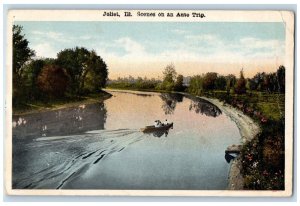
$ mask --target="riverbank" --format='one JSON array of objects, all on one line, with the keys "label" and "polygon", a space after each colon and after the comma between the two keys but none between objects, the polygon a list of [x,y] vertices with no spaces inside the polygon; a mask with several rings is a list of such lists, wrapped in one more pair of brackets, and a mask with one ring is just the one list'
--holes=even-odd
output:
[{"label": "riverbank", "polygon": [[[261,130],[258,124],[252,119],[246,115],[241,111],[231,106],[222,102],[217,99],[212,99],[204,97],[199,97],[206,100],[212,103],[217,106],[233,121],[234,121],[239,129],[241,136],[243,145],[247,142],[252,140]],[[243,188],[244,183],[244,179],[241,173],[242,165],[242,160],[240,156],[236,157],[231,163],[231,165],[228,177],[229,182],[228,183],[228,188],[226,189],[233,190],[242,190]]]},{"label": "riverbank", "polygon": [[23,115],[36,113],[48,111],[52,111],[60,109],[74,107],[83,104],[90,104],[104,101],[112,96],[109,92],[102,91],[101,92],[93,94],[85,95],[87,96],[76,97],[65,99],[59,100],[61,101],[56,101],[38,102],[28,103],[22,108],[13,108],[13,115]]}]

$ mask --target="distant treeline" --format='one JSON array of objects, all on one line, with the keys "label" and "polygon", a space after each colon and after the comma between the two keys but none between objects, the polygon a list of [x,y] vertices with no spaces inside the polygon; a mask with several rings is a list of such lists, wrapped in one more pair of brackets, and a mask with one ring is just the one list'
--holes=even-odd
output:
[{"label": "distant treeline", "polygon": [[81,96],[93,92],[100,91],[106,84],[108,73],[106,64],[100,56],[99,57],[95,51],[90,51],[83,47],[79,48],[79,47],[63,50],[58,53],[56,58],[36,58],[33,50],[28,47],[29,42],[22,33],[22,27],[14,24],[13,29],[13,107],[27,102],[43,100],[44,101],[75,96]]},{"label": "distant treeline", "polygon": [[171,64],[166,66],[163,72],[163,79],[154,79],[156,78],[148,79],[147,77],[141,78],[142,77],[133,78],[132,76],[121,78],[120,77],[116,80],[109,80],[107,85],[112,88],[156,90],[175,91],[185,91],[197,95],[202,95],[211,91],[227,91],[227,93],[243,94],[247,91],[260,91],[270,93],[284,93],[285,89],[285,66],[280,66],[276,72],[270,73],[258,73],[252,78],[245,78],[242,70],[241,69],[239,78],[232,74],[224,76],[214,72],[209,72],[205,74],[192,76],[193,77],[183,77],[183,75],[177,73],[173,64]]},{"label": "distant treeline", "polygon": [[112,88],[131,89],[144,89],[155,90],[157,89],[157,85],[162,81],[159,80],[154,78],[148,79],[147,77],[141,78],[142,77],[135,78],[131,76],[127,77],[125,77],[123,78],[119,77],[118,79],[114,80],[109,80],[107,81],[107,85]]}]

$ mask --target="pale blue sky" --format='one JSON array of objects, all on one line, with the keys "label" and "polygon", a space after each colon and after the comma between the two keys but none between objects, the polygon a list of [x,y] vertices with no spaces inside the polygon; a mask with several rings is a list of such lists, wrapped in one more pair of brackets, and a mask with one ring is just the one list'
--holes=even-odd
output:
[{"label": "pale blue sky", "polygon": [[[109,65],[110,77],[114,78],[118,76],[133,75],[145,76],[151,72],[150,76],[159,76],[164,66],[169,63],[174,63],[178,72],[185,75],[189,75],[211,71],[216,71],[220,73],[237,73],[242,66],[247,71],[249,76],[253,75],[254,71],[261,69],[268,70],[267,66],[281,64],[285,53],[285,28],[283,23],[236,23],[232,22],[228,23],[207,23],[201,22],[189,23],[183,22],[179,23],[173,22],[43,22],[39,21],[35,22],[14,22],[23,26],[25,36],[30,41],[30,47],[36,51],[36,55],[42,57],[55,57],[60,50],[77,46],[82,46],[90,49],[94,49],[104,60]],[[269,68],[270,72],[276,68]],[[223,68],[227,64],[228,68]]]}]

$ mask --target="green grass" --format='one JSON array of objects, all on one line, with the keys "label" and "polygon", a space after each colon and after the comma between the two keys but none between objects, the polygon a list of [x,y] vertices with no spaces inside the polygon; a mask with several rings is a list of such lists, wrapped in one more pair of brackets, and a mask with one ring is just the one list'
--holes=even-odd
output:
[{"label": "green grass", "polygon": [[229,101],[230,102],[237,101],[235,102],[241,103],[255,110],[260,112],[268,119],[278,121],[284,116],[285,107],[284,104],[285,98],[284,94],[271,93],[271,94],[263,92],[247,92],[246,94],[240,95],[230,93],[229,95],[224,91],[216,91],[212,92],[203,94],[206,95],[210,97],[217,98],[224,101],[225,99]]},{"label": "green grass", "polygon": [[[248,92],[245,94],[239,95],[232,93],[228,94],[224,91],[214,91],[212,92],[208,92],[202,95],[214,98],[216,98],[241,110],[260,124],[261,132],[250,141],[245,144],[241,153],[242,165],[241,171],[244,178],[244,189],[255,190],[280,190],[284,189],[284,175],[285,165],[284,167],[285,151],[284,141],[285,139],[284,133],[285,125],[284,119],[285,111],[285,94],[258,92]],[[265,119],[268,121],[261,121]]]}]

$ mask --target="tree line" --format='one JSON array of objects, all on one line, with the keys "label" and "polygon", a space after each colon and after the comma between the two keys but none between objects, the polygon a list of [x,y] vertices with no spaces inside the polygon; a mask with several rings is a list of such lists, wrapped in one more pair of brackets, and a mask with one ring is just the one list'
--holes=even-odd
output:
[{"label": "tree line", "polygon": [[29,43],[22,32],[23,28],[18,25],[13,25],[13,98],[13,106],[36,100],[45,100],[58,99],[67,97],[82,96],[91,93],[100,91],[106,84],[108,73],[107,65],[101,57],[93,50],[89,50],[83,47],[77,47],[63,50],[58,53],[56,58],[37,58],[35,55],[35,51],[29,48]]},{"label": "tree line", "polygon": [[216,90],[227,91],[227,93],[244,94],[248,91],[258,91],[272,93],[285,93],[285,67],[280,65],[276,72],[271,73],[267,73],[263,72],[262,73],[258,73],[252,78],[244,78],[243,68],[240,72],[239,78],[232,74],[224,76],[214,72],[210,72],[205,74],[193,76],[190,81],[190,84],[187,90],[191,93],[199,95],[209,91]]},{"label": "tree line", "polygon": [[225,75],[221,75],[215,72],[209,72],[205,74],[197,75],[187,78],[180,74],[177,74],[174,64],[168,64],[163,71],[163,79],[154,79],[156,78],[149,79],[146,77],[143,78],[139,77],[135,78],[131,76],[122,78],[119,77],[117,80],[111,80],[108,82],[108,86],[114,88],[157,90],[187,92],[197,95],[203,95],[208,92],[215,91],[225,91],[232,94],[244,94],[248,91],[256,91],[272,93],[284,93],[285,89],[285,67],[280,65],[276,72],[270,73],[258,73],[252,78],[245,78],[244,75],[243,68],[240,72],[240,76],[237,78],[234,74]]}]

